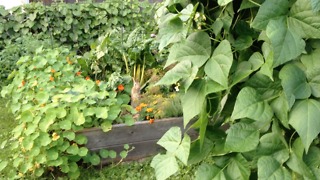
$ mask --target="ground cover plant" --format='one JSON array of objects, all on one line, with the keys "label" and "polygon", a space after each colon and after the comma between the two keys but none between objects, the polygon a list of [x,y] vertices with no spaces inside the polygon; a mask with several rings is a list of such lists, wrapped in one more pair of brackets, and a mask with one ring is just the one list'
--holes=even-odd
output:
[{"label": "ground cover plant", "polygon": [[[160,50],[169,48],[169,54],[165,67],[173,66],[157,84],[167,84],[181,83],[180,89],[185,92],[182,98],[183,117],[185,127],[193,119],[193,127],[199,129],[199,137],[196,141],[192,142],[186,133],[183,138],[179,128],[173,127],[157,142],[167,150],[167,154],[159,154],[153,158],[151,165],[155,170],[157,179],[165,179],[179,171],[178,161],[186,166],[201,162],[195,174],[196,179],[320,179],[320,153],[319,142],[320,122],[319,81],[320,65],[319,61],[320,49],[320,8],[318,0],[250,0],[234,1],[230,0],[204,1],[199,0],[191,1],[183,0],[179,1],[166,1],[157,13],[158,17]],[[203,159],[210,159],[213,161],[201,163]]]},{"label": "ground cover plant", "polygon": [[[81,74],[80,67],[74,54],[67,49],[63,48],[51,49],[42,49],[41,47],[36,50],[35,56],[24,56],[18,61],[19,69],[15,74],[12,83],[2,89],[1,94],[4,97],[10,97],[10,107],[13,114],[18,123],[12,132],[14,141],[11,146],[14,152],[12,157],[15,161],[1,161],[1,170],[8,168],[14,167],[15,170],[6,175],[10,178],[26,177],[39,177],[48,172],[61,172],[68,174],[69,178],[76,178],[80,175],[79,164],[84,163],[95,165],[100,164],[100,158],[115,157],[115,152],[106,150],[96,153],[90,153],[85,146],[87,139],[84,135],[76,134],[76,131],[86,128],[93,127],[101,127],[104,132],[111,130],[113,122],[125,123],[131,125],[135,122],[132,115],[136,111],[128,104],[130,100],[129,94],[115,86],[112,87],[107,81],[93,81],[87,76]],[[123,154],[130,148],[125,146]]]}]

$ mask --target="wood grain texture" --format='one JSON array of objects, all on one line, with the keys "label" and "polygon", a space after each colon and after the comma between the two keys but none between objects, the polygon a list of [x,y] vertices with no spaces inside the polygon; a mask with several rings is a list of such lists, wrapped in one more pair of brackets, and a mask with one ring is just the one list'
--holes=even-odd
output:
[{"label": "wood grain texture", "polygon": [[[111,131],[105,133],[99,128],[93,128],[87,129],[77,132],[77,133],[85,135],[88,139],[87,148],[91,151],[98,151],[101,149],[105,149],[114,150],[119,153],[123,150],[123,145],[128,144],[132,147],[134,147],[134,150],[130,151],[125,161],[135,160],[150,156],[160,152],[162,148],[156,144],[157,142],[171,127],[176,126],[180,127],[184,134],[183,119],[179,117],[180,118],[169,118],[158,120],[151,124],[147,121],[136,122],[133,126],[129,126],[122,124],[114,125]],[[197,132],[193,130],[189,130],[188,134],[193,138],[197,137]],[[105,163],[119,160],[122,158],[118,157],[115,159],[106,159],[101,162]]]}]

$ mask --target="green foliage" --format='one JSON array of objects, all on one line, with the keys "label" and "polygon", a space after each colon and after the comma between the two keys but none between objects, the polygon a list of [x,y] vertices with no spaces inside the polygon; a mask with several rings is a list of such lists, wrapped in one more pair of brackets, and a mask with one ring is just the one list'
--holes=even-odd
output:
[{"label": "green foliage", "polygon": [[[320,17],[319,12],[318,1],[307,0],[285,1],[270,0],[266,1],[237,1],[201,1],[176,1],[170,4],[168,0],[158,11],[159,39],[160,49],[169,48],[169,54],[166,65],[172,67],[158,83],[166,85],[180,83],[184,92],[182,103],[185,127],[192,122],[192,127],[199,129],[199,138],[190,144],[190,148],[183,149],[185,154],[190,152],[188,163],[197,163],[211,158],[212,162],[203,162],[195,174],[196,179],[292,179],[296,178],[307,179],[318,179],[319,173],[319,168],[314,161],[310,162],[309,157],[319,156],[319,140],[320,126],[318,118],[320,112],[319,95],[319,36],[320,27],[318,21]],[[173,143],[158,143],[167,149],[167,154],[157,155],[152,166],[155,170],[158,179],[164,179],[178,171],[171,155],[171,148],[175,149],[177,145]],[[170,132],[170,138],[164,136],[172,142],[181,142],[181,134]],[[220,129],[228,127],[225,132]],[[167,32],[167,36],[159,32]]]},{"label": "green foliage", "polygon": [[153,5],[147,2],[134,1],[130,0],[116,2],[112,1],[107,1],[100,3],[76,3],[72,4],[62,3],[54,3],[50,6],[45,6],[41,3],[32,3],[11,9],[12,14],[2,6],[0,8],[0,24],[2,24],[0,28],[0,49],[3,49],[5,46],[19,37],[32,34],[38,34],[45,37],[52,37],[57,41],[69,46],[76,50],[80,53],[89,49],[89,45],[95,41],[100,35],[117,28],[122,34],[127,35],[136,27],[142,26],[148,29],[148,27],[154,27],[151,21],[153,9]]},{"label": "green foliage", "polygon": [[[11,178],[16,177],[39,177],[50,170],[56,173],[60,171],[66,174],[73,179],[80,176],[79,162],[82,158],[84,163],[90,163],[94,165],[100,164],[100,156],[95,153],[89,153],[88,149],[84,146],[87,142],[87,138],[83,135],[76,133],[78,131],[85,128],[102,126],[106,123],[121,122],[125,121],[125,117],[134,111],[128,104],[130,99],[128,94],[124,92],[116,92],[114,88],[109,88],[108,82],[104,81],[94,81],[84,77],[79,72],[80,66],[75,55],[66,48],[48,49],[38,48],[34,56],[25,56],[19,59],[17,63],[19,70],[15,72],[13,81],[0,92],[3,97],[10,97],[10,108],[19,124],[12,131],[14,141],[11,148],[16,152],[12,154],[13,162],[8,162],[16,171],[10,172],[7,176]],[[0,165],[5,167],[5,160]],[[110,158],[113,153],[109,153]],[[123,117],[124,112],[127,115]]]},{"label": "green foliage", "polygon": [[50,48],[57,47],[57,43],[55,42],[51,42],[51,39],[47,39],[41,40],[36,36],[21,36],[23,37],[19,37],[13,42],[12,42],[6,46],[5,47],[2,51],[0,51],[0,86],[3,86],[8,84],[9,80],[7,79],[9,75],[10,75],[12,71],[17,69],[16,63],[19,58],[23,56],[29,55],[33,55],[35,52],[35,47],[39,47],[42,46],[45,48]]}]

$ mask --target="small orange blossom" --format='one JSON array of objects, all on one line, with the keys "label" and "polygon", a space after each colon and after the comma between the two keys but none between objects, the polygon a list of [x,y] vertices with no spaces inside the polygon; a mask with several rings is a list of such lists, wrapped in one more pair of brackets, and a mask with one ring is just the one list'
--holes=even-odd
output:
[{"label": "small orange blossom", "polygon": [[124,85],[123,84],[119,84],[118,87],[117,87],[120,92],[124,90]]}]

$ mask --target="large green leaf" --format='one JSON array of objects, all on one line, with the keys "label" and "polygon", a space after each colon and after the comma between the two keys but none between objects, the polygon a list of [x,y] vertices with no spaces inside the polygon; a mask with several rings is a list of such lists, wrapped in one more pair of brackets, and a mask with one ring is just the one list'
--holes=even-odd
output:
[{"label": "large green leaf", "polygon": [[190,34],[186,40],[180,43],[176,44],[170,49],[170,53],[167,61],[165,67],[167,67],[172,64],[178,62],[182,61],[187,60],[191,61],[194,66],[200,67],[207,61],[211,54],[211,45],[210,38],[208,34],[200,31],[201,32],[197,32]]},{"label": "large green leaf", "polygon": [[189,136],[190,135],[185,134],[184,137],[181,142],[178,148],[175,152],[175,156],[182,162],[185,164],[183,165],[187,165],[188,161],[189,154],[190,152],[190,148],[191,140]]},{"label": "large green leaf", "polygon": [[234,0],[218,0],[218,4],[221,6],[225,6]]},{"label": "large green leaf", "polygon": [[200,162],[204,160],[202,159],[205,159],[211,151],[214,145],[212,141],[207,138],[205,138],[204,141],[202,148],[200,146],[200,140],[198,139],[194,142],[191,145],[190,149],[190,153],[188,161],[189,166],[191,164],[195,164]]},{"label": "large green leaf", "polygon": [[320,102],[317,101],[312,99],[305,99],[307,100],[303,100],[296,102],[291,111],[289,115],[289,123],[298,133],[301,138],[302,142],[307,153],[309,148],[309,147],[312,142],[318,135],[320,131],[320,123],[319,119],[320,115]]},{"label": "large green leaf", "polygon": [[287,164],[289,168],[293,170],[295,172],[303,176],[304,176],[305,179],[315,179],[315,177],[312,172],[310,168],[303,162],[302,158],[298,156],[295,152],[293,152],[290,154],[290,158],[286,164]]},{"label": "large green leaf", "polygon": [[311,96],[311,89],[308,83],[307,82],[306,76],[303,70],[302,70],[297,66],[293,64],[286,64],[281,70],[279,76],[280,77],[282,86],[288,99],[289,104],[295,99],[305,99]]},{"label": "large green leaf", "polygon": [[259,130],[252,124],[240,123],[236,123],[230,127],[227,132],[227,136],[225,144],[225,148],[227,151],[238,152],[245,152],[253,150],[256,148],[259,142]]},{"label": "large green leaf", "polygon": [[202,79],[198,79],[196,80],[195,80],[182,98],[182,103],[184,122],[184,126],[186,126],[192,118],[193,118],[197,115],[199,115],[202,110],[203,107],[206,99],[206,95],[207,95],[211,93],[220,91],[224,89],[222,86],[213,81],[210,81]]},{"label": "large green leaf", "polygon": [[278,133],[272,132],[273,133],[268,133],[264,135],[260,138],[260,140],[259,144],[257,148],[257,155],[262,156],[270,156],[277,160],[281,164],[285,162],[289,159],[289,150],[284,139],[282,135]]},{"label": "large green leaf", "polygon": [[[318,13],[314,12],[311,5],[315,6],[320,9],[320,1],[318,0],[297,0],[293,5],[290,11],[288,19],[288,24],[290,29],[300,35],[301,37],[306,38],[320,38],[320,17]],[[312,1],[311,3],[309,2]]]},{"label": "large green leaf", "polygon": [[264,58],[265,58],[265,63],[261,66],[260,73],[265,75],[271,79],[273,82],[273,69],[274,55],[274,51],[272,49],[271,45],[268,43],[264,42],[262,46],[262,50]]},{"label": "large green leaf", "polygon": [[232,85],[234,85],[240,82],[246,78],[253,72],[259,69],[264,63],[264,61],[263,56],[258,52],[254,52],[250,57],[248,61],[243,61],[239,63],[232,79]]},{"label": "large green leaf", "polygon": [[318,98],[320,97],[320,65],[319,61],[320,53],[320,49],[317,49],[310,54],[301,56],[301,61],[306,68],[305,71],[308,80],[308,84],[310,85],[312,95]]},{"label": "large green leaf", "polygon": [[249,179],[250,175],[250,164],[239,152],[236,156],[231,158],[230,160],[227,168],[226,171],[228,175],[228,178],[233,179]]},{"label": "large green leaf", "polygon": [[221,169],[215,165],[211,165],[206,163],[202,163],[197,170],[195,174],[195,180],[211,180],[215,179],[220,180],[226,180],[225,173],[224,175],[223,169]]},{"label": "large green leaf", "polygon": [[288,114],[290,109],[288,101],[286,96],[285,93],[281,93],[280,96],[273,100],[270,105],[273,110],[276,117],[281,121],[282,125],[289,129],[289,121]]},{"label": "large green leaf", "polygon": [[161,28],[160,27],[158,38],[160,41],[159,49],[162,50],[167,46],[172,43],[173,43],[177,42],[186,37],[187,33],[187,28],[185,28],[182,21],[179,17],[176,17],[166,22],[160,26]]},{"label": "large green leaf", "polygon": [[263,100],[261,96],[258,94],[256,90],[250,87],[245,87],[240,91],[236,100],[235,106],[231,116],[232,118],[233,119],[248,118],[259,121],[267,121],[271,119],[273,115],[273,112],[267,101]]},{"label": "large green leaf", "polygon": [[172,127],[167,131],[157,143],[158,144],[165,148],[167,151],[171,152],[175,152],[178,148],[180,144],[182,135],[181,136],[181,131],[179,127]]},{"label": "large green leaf", "polygon": [[298,34],[297,34],[287,27],[286,20],[287,19],[283,17],[275,20],[271,20],[268,24],[266,31],[266,33],[271,42],[271,46],[273,47],[274,56],[273,63],[273,67],[276,67],[297,57],[303,52],[305,47],[305,43]]},{"label": "large green leaf", "polygon": [[287,169],[283,166],[275,159],[269,156],[264,156],[258,159],[258,179],[265,180],[273,179],[290,180],[292,179],[291,175]]},{"label": "large green leaf", "polygon": [[229,72],[232,65],[233,59],[233,55],[231,49],[231,47],[229,41],[225,40],[223,40],[215,49],[212,56],[208,61],[205,66],[205,73],[214,81],[226,88],[228,87],[228,82]]},{"label": "large green leaf", "polygon": [[179,167],[177,162],[174,156],[169,154],[164,155],[158,154],[153,159],[151,163],[151,168],[152,166],[155,170],[155,172],[157,180],[162,180],[166,179],[175,173],[179,170]]},{"label": "large green leaf", "polygon": [[316,176],[320,174],[320,149],[317,147],[313,146],[311,147],[310,148],[308,154],[305,155],[304,160],[307,166],[311,169],[313,173],[316,178],[316,180],[319,180],[320,178],[320,176]]},{"label": "large green leaf", "polygon": [[[173,68],[166,73],[156,85],[171,85],[177,82],[182,79],[186,79],[190,77],[191,75],[192,80],[192,82],[195,77],[196,73],[193,73],[193,70],[191,61],[186,60],[179,63]],[[186,86],[190,86],[189,82]],[[198,68],[196,68],[196,71],[198,71]],[[189,87],[185,87],[186,89]]]},{"label": "large green leaf", "polygon": [[257,14],[251,25],[254,28],[261,29],[259,30],[264,30],[271,19],[275,19],[276,18],[287,14],[288,12],[289,7],[289,3],[288,1],[276,0],[267,0],[261,5]]},{"label": "large green leaf", "polygon": [[314,12],[316,12],[320,11],[320,0],[311,0],[311,5]]}]

